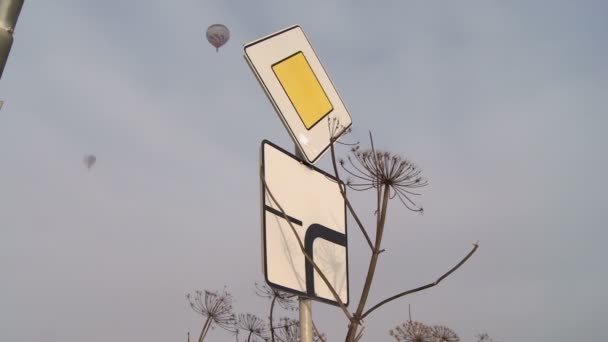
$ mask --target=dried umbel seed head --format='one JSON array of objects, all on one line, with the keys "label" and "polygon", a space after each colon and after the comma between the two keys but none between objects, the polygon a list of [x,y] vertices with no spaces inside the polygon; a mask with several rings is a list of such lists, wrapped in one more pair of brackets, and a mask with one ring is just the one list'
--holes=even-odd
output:
[{"label": "dried umbel seed head", "polygon": [[280,320],[280,321],[277,327],[275,327],[275,336],[278,341],[295,342],[299,341],[300,335],[299,325],[299,321],[288,318],[284,318]]},{"label": "dried umbel seed head", "polygon": [[435,342],[433,338],[432,329],[424,324],[420,322],[412,321],[408,321],[403,323],[395,328],[390,330],[389,333],[392,336],[398,341],[409,342]]},{"label": "dried umbel seed head", "polygon": [[237,324],[239,328],[244,331],[248,334],[248,341],[265,341],[267,337],[267,329],[266,322],[257,316],[252,314],[240,314],[238,317],[238,322]]},{"label": "dried umbel seed head", "polygon": [[352,148],[349,156],[345,160],[341,160],[340,164],[345,171],[351,176],[347,184],[352,190],[362,191],[374,188],[388,187],[390,191],[390,198],[398,197],[401,202],[410,210],[421,212],[424,210],[414,202],[411,197],[419,194],[412,190],[423,187],[429,183],[421,175],[422,170],[410,161],[400,156],[383,151],[376,151],[375,149],[363,150],[357,146]]},{"label": "dried umbel seed head", "polygon": [[347,134],[351,132],[351,128],[349,127],[347,128],[343,125],[340,122],[337,118],[333,117],[328,119],[328,125],[330,136],[330,140],[332,143],[337,141],[341,136]]},{"label": "dried umbel seed head", "polygon": [[255,283],[256,289],[256,293],[259,297],[266,298],[272,300],[274,299],[277,304],[284,309],[289,310],[295,310],[296,306],[295,295],[291,294],[272,288],[265,284],[261,284]]},{"label": "dried umbel seed head", "polygon": [[435,342],[459,342],[460,340],[457,334],[452,330],[444,326],[443,326],[436,325],[432,327],[432,333]]},{"label": "dried umbel seed head", "polygon": [[211,319],[211,321],[220,327],[229,331],[234,331],[235,317],[232,312],[233,308],[232,306],[233,298],[225,289],[221,292],[203,291],[195,291],[194,294],[190,294],[186,295],[192,309],[196,312]]}]

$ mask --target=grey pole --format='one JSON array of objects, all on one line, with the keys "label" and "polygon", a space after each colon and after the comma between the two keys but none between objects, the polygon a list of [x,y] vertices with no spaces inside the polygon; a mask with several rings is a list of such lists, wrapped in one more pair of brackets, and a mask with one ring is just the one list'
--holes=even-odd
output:
[{"label": "grey pole", "polygon": [[[305,297],[299,297],[299,313],[300,335],[300,342],[313,342],[312,312],[312,301]],[[300,150],[296,144],[295,149],[295,155],[299,158],[306,164],[306,158]]]},{"label": "grey pole", "polygon": [[313,340],[312,313],[311,307],[312,305],[312,301],[304,297],[299,297],[299,308],[300,330],[300,342],[312,342]]},{"label": "grey pole", "polygon": [[13,35],[17,21],[19,15],[24,2],[24,0],[0,0],[0,78],[2,77],[3,71],[6,64],[13,41]]}]

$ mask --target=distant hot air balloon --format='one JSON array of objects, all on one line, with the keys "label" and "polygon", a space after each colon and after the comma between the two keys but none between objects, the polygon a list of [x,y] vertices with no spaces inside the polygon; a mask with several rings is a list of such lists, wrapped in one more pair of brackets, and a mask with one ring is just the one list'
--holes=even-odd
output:
[{"label": "distant hot air balloon", "polygon": [[206,32],[206,36],[209,43],[215,47],[217,52],[221,46],[222,46],[229,40],[230,36],[230,32],[227,27],[221,24],[214,24],[209,26]]},{"label": "distant hot air balloon", "polygon": [[91,169],[93,165],[94,165],[96,161],[96,157],[93,155],[86,155],[83,160],[83,161],[88,169]]}]

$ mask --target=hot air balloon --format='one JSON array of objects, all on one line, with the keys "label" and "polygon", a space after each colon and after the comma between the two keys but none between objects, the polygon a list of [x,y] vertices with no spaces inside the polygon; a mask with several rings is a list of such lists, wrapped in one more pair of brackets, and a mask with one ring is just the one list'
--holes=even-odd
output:
[{"label": "hot air balloon", "polygon": [[86,155],[83,160],[84,163],[87,168],[87,169],[91,169],[95,163],[96,161],[96,157],[93,155]]},{"label": "hot air balloon", "polygon": [[222,46],[229,40],[230,36],[230,32],[227,27],[221,24],[214,24],[209,26],[206,32],[206,36],[209,43],[215,47],[217,52],[221,46]]}]

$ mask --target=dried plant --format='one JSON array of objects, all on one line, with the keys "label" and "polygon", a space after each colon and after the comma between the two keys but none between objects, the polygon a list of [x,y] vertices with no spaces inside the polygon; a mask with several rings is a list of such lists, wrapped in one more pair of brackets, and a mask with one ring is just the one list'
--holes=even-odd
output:
[{"label": "dried plant", "polygon": [[[279,326],[275,328],[275,335],[278,342],[300,342],[300,334],[299,321],[289,318],[282,318],[280,321]],[[320,333],[315,328],[313,331],[313,342],[321,342],[326,341],[324,334]]]},{"label": "dried plant", "polygon": [[256,341],[266,341],[267,339],[268,333],[266,324],[264,320],[255,315],[251,314],[239,314],[237,322],[238,329],[247,332],[247,342]]},{"label": "dried plant", "polygon": [[268,320],[269,320],[269,326],[271,342],[275,342],[274,314],[275,304],[277,304],[283,309],[292,311],[296,310],[295,295],[291,294],[281,291],[275,289],[265,284],[260,285],[257,283],[255,283],[256,289],[256,294],[260,297],[268,299],[271,301]]},{"label": "dried plant", "polygon": [[495,340],[491,338],[490,338],[489,334],[485,333],[482,333],[476,336],[478,340],[476,341],[481,342],[495,342]]},{"label": "dried plant", "polygon": [[460,340],[457,334],[452,330],[447,327],[439,325],[436,325],[432,327],[432,333],[434,340],[434,342],[459,342]]},{"label": "dried plant", "polygon": [[235,315],[232,313],[233,307],[232,308],[233,296],[224,289],[222,292],[202,291],[195,291],[194,294],[187,294],[186,297],[188,300],[192,309],[206,318],[199,336],[198,342],[202,342],[208,333],[209,329],[213,329],[214,324],[228,331],[234,332],[235,328]]},{"label": "dried plant", "polygon": [[409,342],[435,342],[432,329],[424,324],[420,322],[414,321],[407,321],[390,330],[389,333],[392,336],[398,341]]},{"label": "dried plant", "polygon": [[421,195],[411,190],[426,186],[428,183],[421,175],[421,169],[410,161],[397,155],[388,152],[376,151],[373,147],[368,150],[363,150],[357,145],[351,149],[351,154],[345,160],[341,158],[340,163],[342,167],[352,178],[347,181],[347,185],[352,189],[358,191],[363,191],[371,189],[376,189],[379,191],[384,185],[390,189],[389,198],[398,198],[406,208],[413,211],[422,212],[423,208],[415,203],[411,197]]},{"label": "dried plant", "polygon": [[[381,301],[366,310],[366,305],[373,280],[379,256],[384,251],[381,247],[385,227],[388,201],[397,197],[406,208],[413,211],[422,213],[424,209],[411,198],[420,194],[413,190],[426,186],[428,182],[422,177],[420,168],[410,161],[397,155],[387,152],[377,151],[374,147],[373,139],[370,132],[370,149],[362,150],[357,143],[351,149],[351,154],[338,162],[342,168],[351,178],[346,184],[351,189],[358,191],[375,190],[377,202],[375,236],[375,242],[371,238],[348,198],[344,186],[340,186],[340,190],[345,202],[348,211],[352,216],[357,226],[364,236],[369,247],[372,252],[365,281],[356,310],[350,315],[346,341],[354,342],[360,334],[356,333],[362,325],[363,319],[377,309],[387,303],[407,295],[427,289],[437,285],[466,262],[477,251],[478,245],[474,244],[472,249],[458,264],[431,283],[409,290],[398,293]],[[329,128],[332,142],[336,142],[344,130],[338,122],[330,122]],[[335,178],[341,179],[336,160],[334,143],[330,147]]]},{"label": "dried plant", "polygon": [[280,324],[275,330],[275,334],[277,341],[282,342],[299,342],[300,336],[299,321],[288,318],[284,318],[280,320]]},{"label": "dried plant", "polygon": [[279,305],[283,309],[292,311],[296,310],[296,295],[292,294],[272,288],[265,284],[261,284],[255,283],[256,293],[259,297],[269,299]]},{"label": "dried plant", "polygon": [[338,139],[342,136],[349,134],[352,131],[350,127],[346,127],[340,123],[339,119],[333,117],[328,120],[328,126],[329,130],[330,140],[332,144],[337,143],[344,145],[355,145],[358,143],[351,144],[339,142]]},{"label": "dried plant", "polygon": [[[306,261],[312,265],[315,273],[325,284],[349,322],[346,337],[347,342],[359,341],[363,335],[363,320],[371,313],[387,303],[410,294],[434,287],[462,266],[478,250],[478,243],[474,245],[467,255],[458,263],[434,281],[415,288],[397,293],[369,307],[367,303],[379,256],[383,252],[382,243],[389,201],[397,197],[408,210],[423,213],[423,207],[414,202],[413,197],[419,195],[415,190],[428,185],[427,180],[423,178],[421,169],[409,160],[395,154],[375,150],[370,132],[371,149],[362,150],[357,143],[352,145],[351,154],[339,162],[343,169],[351,178],[348,182],[342,183],[336,161],[334,143],[351,129],[343,126],[335,119],[329,119],[332,164],[335,176],[339,181],[339,188],[347,209],[364,236],[371,253],[368,269],[359,300],[353,313],[348,309],[317,263],[307,252],[300,236],[266,182],[260,169],[261,182],[266,192],[286,221],[292,233],[296,236],[298,245]],[[274,326],[274,309],[277,303],[282,309],[295,310],[294,296],[271,288],[265,285],[256,285],[256,295],[271,300],[268,325],[261,319],[251,314],[240,315],[237,322],[231,312],[232,307],[222,316],[223,320],[210,314],[212,306],[207,303],[207,296],[213,294],[205,291],[205,301],[201,300],[202,295],[198,291],[198,297],[187,296],[193,309],[207,317],[199,342],[204,338],[212,323],[234,332],[238,342],[240,329],[247,331],[247,341],[260,341],[269,339],[273,342],[299,341],[299,326],[294,319],[282,318],[279,328]],[[458,342],[458,336],[450,330],[444,327],[431,328],[419,322],[410,321],[389,331],[398,341],[413,342]],[[373,242],[345,193],[347,188],[358,191],[375,190],[377,207],[375,225],[375,233]],[[315,326],[315,341],[325,341],[323,335],[318,333]]]},{"label": "dried plant", "polygon": [[[421,172],[415,165],[407,160],[387,152],[376,152],[373,144],[373,140],[370,133],[371,150],[361,151],[358,144],[351,148],[351,155],[345,160],[340,160],[341,167],[355,180],[348,180],[347,185],[354,190],[360,191],[375,189],[377,197],[377,213],[375,241],[372,242],[363,225],[350,204],[346,196],[345,189],[340,190],[350,212],[364,235],[372,252],[366,278],[356,310],[350,320],[346,341],[351,342],[356,341],[357,331],[362,323],[362,319],[377,307],[364,312],[374,276],[379,256],[383,252],[381,248],[389,200],[397,196],[409,210],[422,212],[422,207],[418,207],[408,196],[418,195],[410,190],[428,185],[426,181],[420,176]],[[332,162],[336,177],[340,178],[336,165],[335,152],[332,144],[331,148]],[[387,301],[400,297],[401,295]],[[381,303],[376,306],[385,304]]]}]

